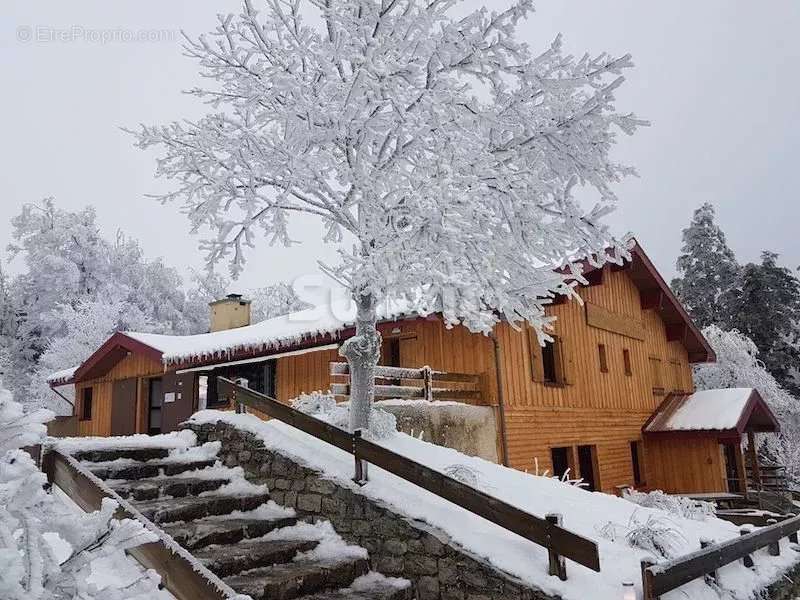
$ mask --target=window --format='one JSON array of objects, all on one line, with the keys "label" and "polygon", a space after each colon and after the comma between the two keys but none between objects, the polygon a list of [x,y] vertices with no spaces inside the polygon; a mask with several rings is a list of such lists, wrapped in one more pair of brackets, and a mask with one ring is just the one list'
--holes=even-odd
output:
[{"label": "window", "polygon": [[277,392],[276,383],[276,360],[268,360],[263,362],[235,365],[216,369],[208,373],[198,376],[198,390],[202,390],[201,378],[205,378],[205,394],[207,406],[228,406],[229,398],[219,396],[217,388],[217,377],[224,377],[233,381],[240,379],[246,380],[246,386],[253,390],[268,396],[274,398]]},{"label": "window", "polygon": [[630,447],[634,484],[635,486],[639,486],[643,485],[645,480],[643,476],[641,458],[642,460],[641,445],[641,441],[632,441],[630,443]]},{"label": "window", "polygon": [[629,349],[623,349],[623,359],[624,369],[625,375],[630,376],[632,375],[632,369],[630,353]]},{"label": "window", "polygon": [[606,348],[605,344],[598,344],[598,351],[600,370],[601,372],[606,373],[608,372],[608,362]]},{"label": "window", "polygon": [[81,420],[92,420],[93,387],[87,387],[82,390],[81,405]]},{"label": "window", "polygon": [[683,390],[682,378],[682,374],[681,363],[676,360],[670,360],[670,366],[672,373],[672,390],[676,392]]},{"label": "window", "polygon": [[570,476],[568,473],[572,472],[571,478],[575,478],[573,464],[574,464],[573,451],[573,447],[555,447],[551,449],[551,458],[553,469],[553,475],[561,480],[565,475]]},{"label": "window", "polygon": [[548,383],[558,383],[559,379],[556,343],[548,341],[542,349],[542,358],[543,380]]},{"label": "window", "polygon": [[209,375],[199,375],[197,380],[198,400],[197,404],[198,410],[204,410],[208,407]]}]

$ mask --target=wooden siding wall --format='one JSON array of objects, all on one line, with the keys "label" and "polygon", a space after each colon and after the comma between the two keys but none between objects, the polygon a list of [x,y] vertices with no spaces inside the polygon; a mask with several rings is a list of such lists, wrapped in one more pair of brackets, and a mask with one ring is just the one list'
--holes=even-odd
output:
[{"label": "wooden siding wall", "polygon": [[[77,412],[79,419],[82,414],[82,390],[87,387],[93,387],[92,414],[92,420],[79,420],[79,436],[111,436],[111,413],[112,391],[114,381],[133,377],[143,377],[159,375],[163,373],[163,364],[141,355],[131,354],[122,360],[105,375],[101,377],[76,384]],[[136,432],[144,432],[144,426],[142,419],[143,412],[141,408],[143,380],[140,380],[138,398],[140,405],[137,415]]]},{"label": "wooden siding wall", "polygon": [[728,491],[723,450],[717,439],[713,437],[698,437],[679,439],[648,439],[646,453],[647,471],[658,484],[658,488],[668,493],[684,493],[723,492]]},{"label": "wooden siding wall", "polygon": [[[587,325],[586,306],[573,301],[549,307],[547,313],[556,316],[555,333],[562,342],[563,362],[569,383],[553,385],[534,381],[531,369],[531,342],[526,332],[519,332],[504,324],[496,329],[503,353],[507,431],[510,465],[516,468],[534,470],[536,462],[540,471],[552,470],[550,448],[563,446],[596,445],[599,468],[600,489],[612,493],[617,485],[632,484],[633,476],[630,442],[641,440],[641,427],[662,400],[663,395],[654,395],[649,363],[651,357],[660,358],[662,364],[675,365],[671,372],[665,369],[663,375],[668,389],[692,389],[692,375],[686,350],[680,343],[667,341],[665,325],[655,311],[641,309],[639,291],[624,272],[606,268],[602,284],[580,289],[580,295],[586,301],[641,325],[644,340]],[[598,347],[605,344],[609,372],[601,372]],[[626,376],[623,355],[625,349],[629,350],[632,373]],[[644,469],[648,486],[658,486]]]}]

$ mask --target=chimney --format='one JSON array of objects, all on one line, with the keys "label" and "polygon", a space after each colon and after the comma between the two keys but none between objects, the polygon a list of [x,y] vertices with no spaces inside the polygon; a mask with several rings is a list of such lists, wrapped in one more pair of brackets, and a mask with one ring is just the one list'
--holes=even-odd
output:
[{"label": "chimney", "polygon": [[250,325],[251,321],[251,301],[243,299],[242,295],[238,294],[229,294],[225,298],[209,303],[211,311],[210,320],[210,331],[214,332],[238,328]]}]

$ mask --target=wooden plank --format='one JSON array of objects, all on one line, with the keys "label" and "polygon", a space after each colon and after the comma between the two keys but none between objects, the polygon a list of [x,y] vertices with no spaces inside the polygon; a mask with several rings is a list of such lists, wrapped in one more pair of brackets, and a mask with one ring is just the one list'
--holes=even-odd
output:
[{"label": "wooden plank", "polygon": [[[376,379],[387,379],[420,380],[424,378],[423,373],[423,369],[417,368],[391,367],[392,366],[377,365],[375,372]],[[435,381],[470,383],[476,384],[480,382],[480,374],[463,373],[439,371],[433,370],[431,378]],[[348,376],[350,372],[348,363],[336,362],[330,363],[330,374],[337,376]]]},{"label": "wooden plank", "polygon": [[794,517],[749,534],[720,543],[668,562],[660,564],[649,569],[653,576],[653,591],[656,597],[664,594],[716,570],[721,567],[741,559],[800,530],[800,517]]},{"label": "wooden plank", "polygon": [[522,537],[548,548],[567,558],[597,572],[600,568],[598,549],[595,542],[526,512],[425,466],[376,444],[360,438],[355,441],[356,457],[370,463],[410,482]]},{"label": "wooden plank", "polygon": [[433,388],[432,393],[434,400],[474,400],[476,401],[481,399],[481,392],[477,390],[465,390],[441,388]]},{"label": "wooden plank", "polygon": [[[155,570],[161,577],[163,586],[178,600],[226,600],[238,597],[237,593],[206,568],[193,561],[191,555],[167,536],[156,542],[148,543],[128,550],[127,553],[145,567]],[[110,498],[120,504],[114,518],[139,520],[150,531],[158,531],[162,536],[166,536],[127,502],[107,487],[71,457],[54,450],[48,450],[44,457],[42,468],[50,483],[60,487],[79,507],[88,512],[98,510],[104,498]]]},{"label": "wooden plank", "polygon": [[251,408],[268,415],[352,454],[352,435],[334,426],[319,420],[257,392],[243,388],[227,378],[217,377],[218,391],[221,397],[233,398],[235,393],[236,402],[242,403]]},{"label": "wooden plank", "polygon": [[645,337],[644,327],[642,322],[619,313],[617,313],[598,305],[587,301],[585,305],[587,325],[634,339],[644,341]]},{"label": "wooden plank", "polygon": [[[391,399],[398,398],[402,399],[405,398],[415,399],[424,397],[424,391],[422,387],[402,386],[376,385],[374,388],[374,398],[387,398]],[[332,383],[330,387],[332,394],[339,396],[349,396],[351,386],[347,384]]]}]

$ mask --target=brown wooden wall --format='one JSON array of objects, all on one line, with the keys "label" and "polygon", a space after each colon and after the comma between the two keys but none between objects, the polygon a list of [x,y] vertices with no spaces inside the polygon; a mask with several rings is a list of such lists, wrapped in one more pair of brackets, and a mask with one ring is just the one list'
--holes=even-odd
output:
[{"label": "brown wooden wall", "polygon": [[657,487],[668,493],[728,492],[723,449],[715,437],[678,438],[675,439],[648,439],[646,443],[647,463],[647,470],[658,484]]},{"label": "brown wooden wall", "polygon": [[[163,372],[163,364],[142,355],[131,354],[122,360],[105,375],[99,378],[76,383],[76,410],[79,417],[79,435],[84,436],[111,436],[111,410],[113,381],[136,377],[160,376]],[[89,386],[93,387],[92,420],[80,420],[82,413],[82,389]],[[137,412],[136,432],[143,432],[146,425],[144,421],[144,411],[141,407],[141,402],[143,398],[142,388],[147,379],[140,379],[139,384],[139,391],[137,395],[140,406]]]}]

